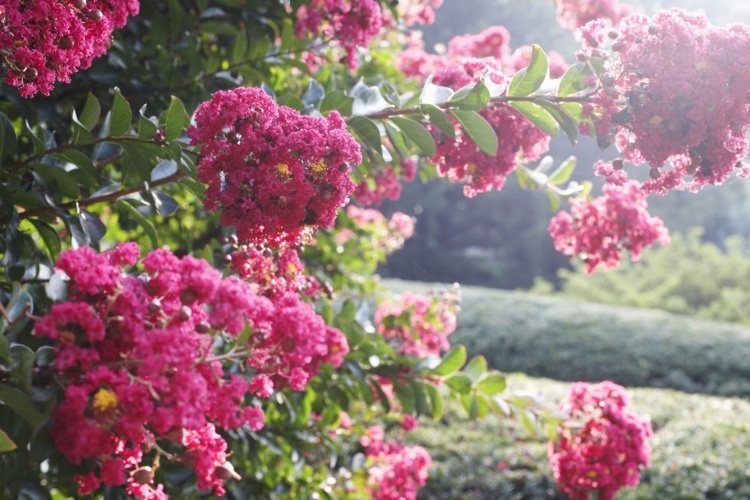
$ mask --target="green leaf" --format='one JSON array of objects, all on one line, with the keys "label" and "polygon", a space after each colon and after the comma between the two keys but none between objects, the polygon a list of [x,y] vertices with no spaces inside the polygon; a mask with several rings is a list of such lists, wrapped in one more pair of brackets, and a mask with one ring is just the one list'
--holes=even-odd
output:
[{"label": "green leaf", "polygon": [[308,87],[302,97],[302,102],[307,106],[316,106],[322,100],[325,95],[325,90],[321,84],[314,79],[311,78],[309,82]]},{"label": "green leaf", "polygon": [[235,38],[232,50],[231,59],[233,61],[242,61],[245,57],[247,53],[248,49],[248,38],[246,29],[244,23],[240,24],[240,28]]},{"label": "green leaf", "polygon": [[[0,360],[9,360],[9,343],[8,339],[4,336],[0,334]],[[0,322],[4,322],[4,318],[0,318]]]},{"label": "green leaf", "polygon": [[349,94],[354,100],[352,104],[352,115],[368,115],[382,111],[393,106],[384,99],[380,89],[376,86],[368,86],[361,80],[350,90]]},{"label": "green leaf", "polygon": [[353,116],[348,120],[347,124],[365,143],[367,145],[377,153],[381,155],[382,145],[380,132],[375,122],[363,116]]},{"label": "green leaf", "polygon": [[559,126],[556,120],[543,107],[531,102],[511,102],[510,105],[516,109],[537,127],[551,137],[556,137],[559,132]]},{"label": "green leaf", "polygon": [[453,347],[443,356],[442,361],[431,371],[437,375],[445,376],[456,372],[463,366],[467,358],[467,352],[465,346],[461,345],[458,345]]},{"label": "green leaf", "polygon": [[551,212],[557,212],[560,207],[560,196],[556,193],[550,189],[546,190],[549,202],[549,207]]},{"label": "green leaf", "polygon": [[430,413],[429,405],[425,389],[427,385],[414,380],[410,379],[409,384],[412,390],[414,396],[415,406],[415,410],[417,415],[425,415]]},{"label": "green leaf", "polygon": [[13,379],[20,382],[26,391],[30,391],[35,357],[35,353],[28,346],[21,344],[12,344],[10,347],[10,356],[12,368],[10,372]]},{"label": "green leaf", "polygon": [[29,219],[41,237],[49,253],[50,257],[55,262],[61,251],[62,247],[61,238],[59,232],[43,221],[38,219]]},{"label": "green leaf", "polygon": [[395,116],[390,119],[422,152],[426,157],[433,157],[436,153],[436,147],[435,142],[432,136],[424,126],[418,122],[409,118]]},{"label": "green leaf", "polygon": [[589,65],[583,61],[570,66],[560,80],[558,86],[557,95],[565,97],[587,90],[586,77],[591,76],[593,74]]},{"label": "green leaf", "polygon": [[163,153],[161,148],[155,144],[146,142],[128,141],[123,141],[119,144],[122,148],[123,154],[122,162],[123,168],[123,184],[127,185],[131,185],[150,180],[151,166],[156,158]]},{"label": "green leaf", "polygon": [[455,373],[444,379],[445,384],[451,389],[458,393],[465,394],[471,390],[472,380],[469,376],[463,373]]},{"label": "green leaf", "polygon": [[446,113],[440,108],[432,104],[421,104],[419,108],[421,112],[427,115],[431,124],[435,125],[443,134],[452,139],[455,140],[455,126]]},{"label": "green leaf", "polygon": [[190,118],[181,100],[175,96],[171,96],[170,103],[166,112],[164,138],[168,141],[178,139],[189,122]]},{"label": "green leaf", "polygon": [[156,190],[152,190],[151,193],[153,197],[155,208],[158,214],[166,217],[175,213],[178,209],[179,205],[175,199],[169,195],[161,191]]},{"label": "green leaf", "polygon": [[4,113],[0,113],[0,161],[9,154],[15,151],[17,146],[17,134],[11,122]]},{"label": "green leaf", "polygon": [[13,283],[13,289],[9,303],[5,306],[6,314],[11,323],[15,322],[27,312],[32,313],[33,311],[33,300],[29,293],[20,285],[22,284],[15,282],[17,283]]},{"label": "green leaf", "polygon": [[174,160],[160,160],[151,172],[150,177],[151,182],[156,182],[175,174],[178,171],[177,164]]},{"label": "green leaf", "polygon": [[97,98],[90,92],[88,95],[79,119],[80,124],[90,132],[98,123],[101,113],[101,106]]},{"label": "green leaf", "polygon": [[0,429],[0,453],[4,453],[12,451],[18,447],[16,445],[2,429]]},{"label": "green leaf", "polygon": [[71,141],[73,144],[80,145],[90,144],[94,142],[95,139],[92,133],[88,131],[84,125],[80,123],[80,122],[74,110],[71,119],[72,132]]},{"label": "green leaf", "polygon": [[478,392],[489,395],[494,395],[503,392],[507,386],[505,375],[498,372],[490,372],[479,378],[474,385],[475,390]]},{"label": "green leaf", "polygon": [[[91,158],[82,152],[77,150],[70,149],[70,150],[53,153],[49,155],[49,156],[69,163],[76,166],[84,175],[78,178],[84,180],[84,184],[91,188],[99,188],[99,180],[98,182],[99,173]],[[69,172],[73,173],[76,171],[71,171]]]},{"label": "green leaf", "polygon": [[106,233],[107,229],[105,225],[101,221],[99,217],[91,212],[81,209],[79,215],[79,219],[82,227],[88,238],[91,243],[95,243],[101,240]]},{"label": "green leaf", "polygon": [[486,107],[490,100],[490,93],[488,88],[483,81],[480,80],[475,84],[468,85],[455,92],[449,99],[449,103],[456,105],[461,109],[472,110],[480,110]]},{"label": "green leaf", "polygon": [[463,369],[461,373],[466,374],[472,381],[476,381],[483,375],[487,372],[487,362],[483,355],[477,355],[470,360]]},{"label": "green leaf", "polygon": [[507,94],[508,97],[525,97],[530,95],[535,92],[540,88],[547,76],[548,70],[548,63],[546,54],[539,45],[533,44],[531,59],[529,66],[520,70],[514,75],[508,87]]},{"label": "green leaf", "polygon": [[142,140],[148,140],[153,138],[156,134],[158,130],[158,124],[151,119],[145,115],[145,104],[139,111],[137,137]]},{"label": "green leaf", "polygon": [[116,88],[115,91],[112,109],[110,114],[109,127],[109,136],[118,136],[125,135],[130,130],[131,126],[132,114],[130,105],[127,100],[123,97],[119,89]]},{"label": "green leaf", "polygon": [[401,404],[405,412],[411,414],[416,412],[416,406],[415,395],[413,389],[410,385],[404,384],[398,381],[393,381],[393,386],[398,400]]},{"label": "green leaf", "polygon": [[398,154],[402,157],[406,157],[410,154],[409,152],[409,148],[407,145],[405,135],[399,130],[395,127],[386,122],[384,124],[387,136],[390,140],[391,144]]},{"label": "green leaf", "polygon": [[575,156],[571,156],[561,163],[561,164],[557,169],[550,174],[548,182],[554,185],[562,185],[568,181],[576,167],[577,160]]},{"label": "green leaf", "polygon": [[431,74],[426,80],[420,96],[419,103],[422,104],[426,104],[439,105],[448,102],[454,92],[453,90],[447,87],[439,86],[432,83],[433,76]]},{"label": "green leaf", "polygon": [[438,390],[435,386],[426,383],[424,387],[430,402],[431,412],[431,417],[435,420],[440,419],[443,413],[443,399]]},{"label": "green leaf", "polygon": [[320,102],[320,113],[325,114],[333,110],[339,111],[338,112],[343,115],[350,115],[352,108],[353,98],[348,96],[345,92],[339,90],[335,90],[326,94]]},{"label": "green leaf", "polygon": [[154,248],[158,247],[158,239],[156,231],[151,222],[146,218],[127,200],[123,200],[116,202],[115,206],[126,212],[142,227],[144,231],[151,241],[153,249]]},{"label": "green leaf", "polygon": [[51,193],[58,193],[69,198],[76,199],[80,196],[77,179],[68,172],[62,168],[57,166],[45,164],[37,164],[32,169],[43,178],[47,185]]},{"label": "green leaf", "polygon": [[534,102],[540,106],[552,116],[566,135],[573,146],[578,143],[578,124],[565,109],[561,106],[543,99],[539,99]]},{"label": "green leaf", "polygon": [[31,401],[28,395],[3,383],[0,383],[0,402],[5,404],[16,413],[33,428],[35,428],[43,424],[45,420],[44,414],[38,411]]},{"label": "green leaf", "polygon": [[473,141],[481,151],[488,155],[493,156],[497,154],[499,143],[497,135],[489,123],[480,115],[477,112],[468,110],[451,110],[450,112],[457,120],[461,125],[466,133]]}]

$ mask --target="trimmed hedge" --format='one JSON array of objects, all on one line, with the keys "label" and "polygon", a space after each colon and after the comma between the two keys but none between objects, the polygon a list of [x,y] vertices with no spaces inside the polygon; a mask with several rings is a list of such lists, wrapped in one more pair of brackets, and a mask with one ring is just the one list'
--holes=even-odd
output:
[{"label": "trimmed hedge", "polygon": [[[464,344],[471,354],[484,354],[492,368],[566,381],[599,381],[608,379],[628,387],[652,387],[669,388],[692,393],[705,393],[726,396],[750,396],[750,329],[737,325],[699,320],[686,316],[653,311],[608,306],[552,297],[467,286],[462,288],[462,302],[457,331],[450,338],[451,342]],[[423,291],[434,289],[436,285],[385,279],[384,285],[395,293],[406,290]]]},{"label": "trimmed hedge", "polygon": [[[631,389],[632,407],[636,413],[651,416],[655,434],[650,442],[653,448],[652,466],[644,471],[640,486],[624,489],[617,496],[618,500],[682,499],[723,499],[750,498],[750,475],[746,465],[750,460],[750,403],[738,399],[686,394],[670,390],[650,389]],[[465,413],[452,407],[439,422],[423,422],[410,436],[411,443],[427,447],[434,458],[427,485],[420,493],[421,499],[562,499],[567,498],[556,490],[547,459],[547,444],[542,438],[530,436],[523,426],[511,420],[491,416],[479,422],[466,422]],[[541,394],[544,400],[554,403],[562,397],[567,389],[567,384],[515,374],[509,377],[509,390],[529,390]]]}]

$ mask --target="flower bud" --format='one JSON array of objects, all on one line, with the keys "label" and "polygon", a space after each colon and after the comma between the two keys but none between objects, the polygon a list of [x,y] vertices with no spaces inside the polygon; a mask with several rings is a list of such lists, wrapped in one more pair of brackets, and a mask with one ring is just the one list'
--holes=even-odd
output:
[{"label": "flower bud", "polygon": [[140,485],[144,485],[148,484],[153,480],[154,472],[150,466],[145,466],[137,469],[131,473],[131,477],[133,482]]},{"label": "flower bud", "polygon": [[230,462],[226,462],[215,469],[215,473],[218,478],[224,480],[232,479],[237,480],[241,480],[241,476],[239,476]]},{"label": "flower bud", "polygon": [[74,44],[73,40],[70,36],[66,35],[59,40],[58,45],[61,49],[66,50],[73,48]]},{"label": "flower bud", "polygon": [[166,439],[173,443],[178,444],[182,443],[185,434],[184,427],[176,426],[169,430],[169,432],[165,435]]},{"label": "flower bud", "polygon": [[31,67],[26,69],[25,69],[23,73],[23,77],[26,82],[32,82],[36,80],[38,76],[38,72],[35,68]]},{"label": "flower bud", "polygon": [[87,12],[86,15],[89,19],[95,22],[101,22],[103,19],[103,13],[98,9],[94,9],[92,10]]},{"label": "flower bud", "polygon": [[161,311],[162,309],[161,301],[159,299],[155,298],[149,302],[147,309],[150,314],[155,314]]}]

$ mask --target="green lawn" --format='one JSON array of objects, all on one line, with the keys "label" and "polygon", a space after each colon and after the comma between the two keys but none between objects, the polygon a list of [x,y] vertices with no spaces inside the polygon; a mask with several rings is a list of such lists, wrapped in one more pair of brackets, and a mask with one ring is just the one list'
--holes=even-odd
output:
[{"label": "green lawn", "polygon": [[[750,328],[695,320],[689,317],[649,311],[612,307],[524,294],[464,286],[459,328],[450,341],[467,345],[472,354],[485,354],[493,368],[566,380],[613,380],[629,387],[634,412],[650,417],[654,428],[652,466],[644,472],[640,487],[622,490],[617,499],[750,499],[750,402],[733,396],[750,396]],[[467,422],[465,414],[456,406],[450,406],[440,422],[425,421],[411,436],[411,440],[428,448],[434,460],[429,482],[421,494],[421,498],[512,499],[565,498],[557,492],[547,462],[545,438],[531,435],[521,424],[511,419],[492,416],[478,422]],[[561,400],[568,383],[514,373],[509,379],[509,391],[530,391],[551,405]],[[434,286],[389,280],[384,283],[392,291],[426,291]]]}]

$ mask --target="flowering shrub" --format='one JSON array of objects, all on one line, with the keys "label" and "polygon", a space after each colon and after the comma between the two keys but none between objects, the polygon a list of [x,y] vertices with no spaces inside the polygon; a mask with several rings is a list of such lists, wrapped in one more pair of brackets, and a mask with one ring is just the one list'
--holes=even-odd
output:
[{"label": "flowering shrub", "polygon": [[[431,159],[435,164],[439,174],[454,182],[465,182],[464,192],[469,197],[494,189],[499,190],[504,186],[507,178],[521,162],[529,162],[537,160],[548,150],[549,136],[536,127],[514,108],[504,103],[492,105],[479,113],[490,124],[495,134],[503,139],[499,144],[499,150],[493,155],[483,152],[461,129],[457,129],[455,139],[445,136],[436,128],[431,129],[437,140],[437,152]],[[503,27],[492,27],[475,36],[467,35],[454,38],[448,43],[448,53],[444,56],[427,54],[424,50],[420,39],[412,40],[412,44],[398,59],[399,66],[405,74],[423,79],[433,73],[433,84],[457,89],[488,76],[495,85],[507,86],[512,75],[529,60],[528,51],[522,48],[511,54],[509,42],[511,37]],[[567,66],[560,56],[556,54],[553,58],[553,73],[559,76]]]},{"label": "flowering shrub", "polygon": [[425,449],[419,446],[408,447],[395,442],[385,441],[383,428],[376,426],[368,428],[366,435],[361,438],[361,443],[365,448],[367,459],[368,473],[367,484],[368,492],[374,500],[396,500],[404,498],[416,498],[418,488],[424,485],[427,479],[427,471],[432,461],[430,456]]},{"label": "flowering shrub", "polygon": [[[422,415],[441,418],[444,397],[458,399],[471,417],[520,410],[530,418],[545,412],[512,398],[500,405],[506,377],[447,341],[458,312],[456,292],[437,298],[406,294],[369,312],[382,294],[374,278],[378,264],[415,232],[412,217],[359,208],[399,196],[401,181],[440,176],[464,184],[467,196],[499,188],[514,174],[522,187],[547,190],[555,210],[562,200],[572,205],[549,225],[560,251],[583,255],[590,267],[615,265],[625,248],[637,258],[643,246],[667,239],[661,222],[646,213],[646,194],[723,182],[732,172],[747,173],[739,163],[747,151],[748,27],[713,28],[701,17],[673,11],[623,18],[616,33],[607,22],[594,20],[579,29],[584,46],[573,66],[536,45],[510,50],[508,31],[498,27],[450,41],[446,55],[427,55],[416,34],[402,56],[393,56],[402,37],[392,31],[431,20],[440,0],[393,2],[366,0],[243,1],[9,0],[0,3],[0,58],[12,89],[0,98],[0,479],[3,497],[37,497],[41,488],[62,496],[128,494],[142,498],[186,497],[204,489],[215,495],[308,498],[345,492],[380,498],[414,498],[431,462],[425,451],[386,441],[370,424],[393,415],[405,431]],[[648,430],[628,415],[616,390],[606,389],[602,405],[575,404],[570,418],[592,416],[584,434],[562,429],[559,474],[566,488],[580,480],[603,495],[633,481],[644,451],[632,429]],[[572,160],[547,173],[544,161],[532,167],[560,131],[575,143],[579,133],[593,133],[602,147],[614,142],[624,158],[595,165],[595,173],[607,179],[603,196],[590,200],[587,186],[570,183]],[[369,427],[363,446],[370,480],[355,484],[366,473],[346,456]],[[651,162],[651,179],[641,183],[629,179],[623,163]],[[585,441],[585,461],[565,461]],[[100,64],[91,64],[111,45],[117,48]],[[579,21],[592,14],[579,4]],[[614,455],[598,439],[616,444]]]},{"label": "flowering shrub", "polygon": [[742,70],[750,41],[750,29],[745,26],[713,27],[705,17],[674,9],[660,12],[651,17],[635,15],[623,19],[617,32],[613,32],[604,22],[595,21],[583,27],[579,33],[584,45],[579,58],[603,61],[605,71],[600,77],[601,84],[596,90],[593,102],[584,106],[584,113],[591,117],[600,136],[613,137],[626,162],[650,165],[650,179],[643,183],[644,191],[662,193],[675,188],[698,189],[705,185],[724,183],[734,171],[744,176],[749,172],[743,162],[747,152],[747,131],[750,124],[750,112],[746,104],[749,76]]},{"label": "flowering shrub", "polygon": [[105,54],[110,45],[113,30],[124,26],[128,17],[136,15],[139,10],[139,0],[82,0],[72,1],[46,0],[4,0],[0,6],[0,56],[6,71],[5,82],[18,88],[23,98],[29,98],[38,93],[49,95],[57,81],[68,83],[73,73],[91,66],[93,60]]},{"label": "flowering shrub", "polygon": [[[272,391],[287,387],[302,391],[324,361],[339,367],[348,348],[344,335],[325,325],[309,306],[292,295],[277,294],[273,301],[256,293],[250,285],[232,276],[224,278],[204,261],[189,257],[179,259],[167,250],[154,250],[143,259],[144,274],[134,277],[123,274],[123,266],[134,266],[140,252],[135,244],[122,244],[100,255],[87,247],[63,252],[56,266],[67,278],[68,300],[53,305],[49,314],[36,321],[35,334],[55,342],[55,367],[65,386],[64,398],[53,414],[52,438],[67,460],[89,471],[78,476],[81,495],[95,491],[101,483],[117,486],[128,482],[128,491],[140,498],[163,497],[161,485],[153,487],[153,474],[162,460],[178,461],[193,466],[200,490],[212,488],[218,496],[224,493],[223,480],[233,476],[227,463],[227,445],[215,428],[230,429],[245,425],[256,431],[264,426],[263,410],[256,404],[246,404],[246,395],[270,396]],[[245,376],[226,370],[221,359],[232,359],[251,368]],[[242,334],[247,340],[236,341]]]},{"label": "flowering shrub", "polygon": [[444,295],[436,298],[414,293],[406,292],[394,301],[385,301],[381,303],[375,315],[378,332],[391,342],[399,353],[419,357],[425,357],[430,355],[439,356],[451,346],[447,338],[456,329],[456,317],[459,310],[457,290],[447,290]]},{"label": "flowering shrub", "polygon": [[550,464],[560,489],[573,500],[587,500],[591,492],[596,492],[598,499],[613,500],[617,491],[623,487],[637,485],[640,480],[640,468],[649,466],[651,451],[647,441],[653,433],[650,422],[628,411],[628,395],[624,388],[608,381],[593,385],[579,382],[573,384],[561,406],[568,416],[561,425],[557,439],[549,444]]},{"label": "flowering shrub", "polygon": [[360,163],[361,157],[358,145],[346,130],[345,123],[337,112],[332,111],[327,119],[302,115],[297,111],[278,104],[259,88],[240,88],[217,92],[196,110],[195,125],[188,132],[192,143],[201,146],[201,157],[198,166],[198,178],[208,184],[204,205],[210,210],[221,210],[222,225],[235,227],[239,240],[244,243],[297,243],[307,227],[333,226],[337,209],[345,204],[354,186],[349,177],[350,163]]}]

